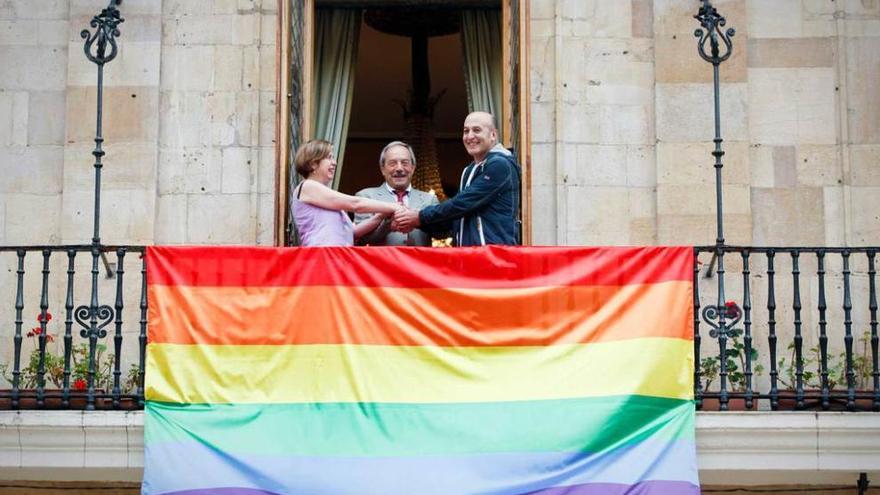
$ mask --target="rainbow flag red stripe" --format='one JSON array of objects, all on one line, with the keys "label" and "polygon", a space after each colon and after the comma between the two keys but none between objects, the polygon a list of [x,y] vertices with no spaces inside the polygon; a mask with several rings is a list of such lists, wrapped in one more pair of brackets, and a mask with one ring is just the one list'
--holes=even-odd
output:
[{"label": "rainbow flag red stripe", "polygon": [[158,247],[148,249],[149,340],[147,361],[144,494],[197,493],[558,494],[699,494],[694,441],[691,247],[606,248],[318,248]]}]

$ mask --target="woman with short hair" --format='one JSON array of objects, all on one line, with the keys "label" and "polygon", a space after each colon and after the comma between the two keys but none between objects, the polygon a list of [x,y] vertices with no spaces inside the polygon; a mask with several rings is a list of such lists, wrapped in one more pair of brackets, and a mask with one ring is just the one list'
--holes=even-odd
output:
[{"label": "woman with short hair", "polygon": [[[301,145],[295,155],[295,170],[305,178],[294,191],[291,201],[291,208],[302,246],[352,246],[356,239],[374,230],[385,219],[404,206],[403,205],[343,194],[330,188],[335,173],[336,163],[333,153],[332,143],[324,140],[311,140]],[[355,226],[346,212],[367,213],[377,213],[373,217]]]}]

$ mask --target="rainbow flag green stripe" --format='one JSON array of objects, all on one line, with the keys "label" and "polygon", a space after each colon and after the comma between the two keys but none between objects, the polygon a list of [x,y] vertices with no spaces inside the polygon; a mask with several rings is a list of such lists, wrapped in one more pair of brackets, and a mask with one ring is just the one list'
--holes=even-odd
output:
[{"label": "rainbow flag green stripe", "polygon": [[694,435],[692,309],[692,247],[411,249],[299,248],[148,248],[149,337],[146,382],[144,494],[398,494],[697,495],[699,491]]},{"label": "rainbow flag green stripe", "polygon": [[[220,451],[273,455],[319,456],[392,456],[554,451],[573,452],[595,452],[652,438],[693,440],[693,416],[686,413],[694,407],[692,401],[638,396],[619,396],[541,401],[433,404],[355,403],[181,405],[150,402],[147,406],[147,443],[184,442],[196,436]],[[318,434],[312,431],[315,425],[333,425]],[[496,431],[517,431],[518,435],[498,436]],[[625,409],[627,414],[612,414]]]}]

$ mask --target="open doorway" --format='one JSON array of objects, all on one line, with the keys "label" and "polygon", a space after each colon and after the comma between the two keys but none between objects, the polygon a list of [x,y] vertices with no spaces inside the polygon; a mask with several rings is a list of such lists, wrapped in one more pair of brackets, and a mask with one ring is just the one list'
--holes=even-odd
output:
[{"label": "open doorway", "polygon": [[[370,16],[379,14],[366,13],[361,22],[348,136],[339,188],[343,192],[351,194],[365,187],[375,187],[381,183],[378,161],[380,151],[389,141],[412,139],[413,130],[405,115],[412,96],[413,86],[413,62],[412,43],[409,37],[380,31],[371,25]],[[435,160],[443,191],[435,191],[438,195],[450,197],[457,193],[460,171],[470,160],[461,143],[460,132],[463,119],[469,110],[462,61],[462,48],[459,32],[427,38],[427,66],[430,79],[429,98],[433,100],[430,110],[430,133],[433,137],[435,156],[419,162],[419,166],[433,166],[426,161]],[[413,142],[416,152],[424,156],[432,151],[419,148],[420,143]]]}]

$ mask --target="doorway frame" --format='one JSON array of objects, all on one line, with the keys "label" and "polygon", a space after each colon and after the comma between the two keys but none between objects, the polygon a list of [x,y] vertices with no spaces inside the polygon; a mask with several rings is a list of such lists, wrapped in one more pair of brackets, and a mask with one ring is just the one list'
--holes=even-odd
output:
[{"label": "doorway frame", "polygon": [[[310,97],[313,87],[315,18],[316,0],[278,0],[278,17],[276,33],[276,67],[275,192],[273,241],[275,246],[284,246],[287,240],[287,227],[290,172],[288,165],[292,151],[288,130],[291,123],[290,106],[292,97],[290,68],[291,52],[291,1],[303,1],[303,61],[301,69],[302,91],[300,135],[304,141],[312,138],[312,102]],[[501,118],[507,124],[503,128],[502,143],[509,148],[516,146],[520,153],[519,159],[522,169],[521,198],[522,243],[527,246],[532,244],[531,147],[529,57],[530,38],[529,0],[501,0],[502,14],[502,67],[504,84],[502,90],[503,101]],[[518,101],[520,110],[517,124],[520,130],[517,143],[512,143],[511,132],[513,121],[511,81],[512,76],[511,69],[513,57],[517,57]],[[512,27],[514,22],[517,27],[520,40],[515,54],[512,48]],[[511,2],[517,2],[517,19],[512,16]],[[350,7],[362,2],[347,1]]]}]

